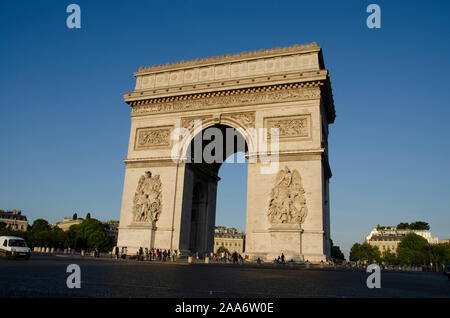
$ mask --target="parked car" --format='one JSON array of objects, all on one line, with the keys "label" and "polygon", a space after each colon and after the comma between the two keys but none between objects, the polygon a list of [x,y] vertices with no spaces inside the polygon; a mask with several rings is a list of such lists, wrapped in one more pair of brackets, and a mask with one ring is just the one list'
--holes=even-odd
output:
[{"label": "parked car", "polygon": [[450,279],[450,265],[446,265],[444,270],[443,273],[444,275],[448,277],[449,281]]},{"label": "parked car", "polygon": [[31,255],[31,251],[29,247],[28,248],[25,241],[23,238],[11,236],[0,236],[0,254],[8,259],[25,258],[27,261]]}]

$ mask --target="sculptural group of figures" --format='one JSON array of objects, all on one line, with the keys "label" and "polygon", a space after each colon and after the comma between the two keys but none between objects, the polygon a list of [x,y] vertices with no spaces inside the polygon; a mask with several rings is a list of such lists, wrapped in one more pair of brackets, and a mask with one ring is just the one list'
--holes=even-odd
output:
[{"label": "sculptural group of figures", "polygon": [[275,186],[272,190],[271,197],[269,205],[268,218],[271,223],[302,224],[307,216],[307,210],[304,190],[301,183],[301,178],[299,173],[296,169],[292,172],[286,167],[279,172],[276,178]]},{"label": "sculptural group of figures", "polygon": [[[268,212],[268,218],[271,223],[276,224],[284,223],[289,224],[297,224],[301,225],[304,221],[308,212],[306,204],[305,193],[301,183],[301,176],[297,170],[292,171],[286,167],[278,173],[274,188],[272,189]],[[133,205],[134,222],[151,222],[154,224],[158,219],[161,212],[161,181],[159,175],[152,176],[151,172],[147,171],[144,175],[140,177],[135,194]]]},{"label": "sculptural group of figures", "polygon": [[158,219],[161,212],[161,182],[159,174],[152,177],[151,172],[147,171],[139,180],[134,199],[133,211],[134,215],[134,220],[137,222],[150,222],[155,223]]}]

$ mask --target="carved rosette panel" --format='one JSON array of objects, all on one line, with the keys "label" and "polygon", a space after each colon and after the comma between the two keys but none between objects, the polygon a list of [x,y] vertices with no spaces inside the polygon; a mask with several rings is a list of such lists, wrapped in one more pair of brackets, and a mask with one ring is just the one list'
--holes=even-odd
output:
[{"label": "carved rosette panel", "polygon": [[224,114],[220,117],[223,119],[227,119],[228,118],[237,122],[243,127],[246,128],[255,127],[255,112],[247,112],[243,113],[230,113]]},{"label": "carved rosette panel", "polygon": [[285,102],[303,100],[317,99],[320,98],[320,87],[297,87],[295,88],[281,88],[276,90],[264,89],[253,91],[244,90],[236,91],[231,94],[228,92],[220,92],[206,95],[202,94],[186,97],[187,96],[175,97],[176,101],[170,101],[174,98],[168,99],[158,99],[154,100],[130,102],[130,105],[133,106],[132,112],[132,116],[142,115],[152,113],[164,113],[200,110],[224,107],[251,105]]},{"label": "carved rosette panel", "polygon": [[302,186],[300,173],[296,170],[291,171],[287,166],[285,169],[279,171],[277,175],[274,188],[272,189],[267,216],[270,223],[273,224],[295,224],[302,225],[307,216],[308,211],[306,205],[305,192]]},{"label": "carved rosette panel", "polygon": [[139,222],[150,223],[154,225],[158,220],[161,213],[161,206],[162,196],[161,192],[162,188],[161,180],[159,175],[152,176],[152,172],[147,171],[144,175],[140,177],[136,190],[133,202],[133,214],[135,222]]},{"label": "carved rosette panel", "polygon": [[135,150],[140,150],[147,149],[155,147],[166,147],[170,146],[171,142],[171,135],[172,127],[169,126],[165,127],[160,127],[138,128],[136,134]]},{"label": "carved rosette panel", "polygon": [[311,124],[310,115],[302,115],[298,116],[290,116],[270,118],[265,118],[265,126],[267,129],[268,136],[270,139],[271,128],[278,129],[279,138],[311,138],[311,129],[310,122]]}]

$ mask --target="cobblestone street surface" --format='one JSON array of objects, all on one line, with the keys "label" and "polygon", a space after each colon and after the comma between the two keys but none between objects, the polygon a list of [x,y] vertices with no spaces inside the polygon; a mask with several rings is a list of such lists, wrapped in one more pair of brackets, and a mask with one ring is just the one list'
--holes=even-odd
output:
[{"label": "cobblestone street surface", "polygon": [[[34,255],[29,261],[0,259],[0,297],[105,297],[182,297],[186,298],[197,297],[266,297],[270,298],[285,297],[343,297],[347,298],[370,297],[450,297],[450,281],[440,273],[402,272],[393,272],[381,271],[381,289],[369,289],[366,285],[366,280],[369,274],[363,271],[336,269],[302,269],[285,266],[273,266],[206,264],[168,263],[130,261],[74,257],[42,256]],[[81,269],[81,289],[69,289],[66,284],[67,276],[66,269],[69,264],[78,264]]]}]

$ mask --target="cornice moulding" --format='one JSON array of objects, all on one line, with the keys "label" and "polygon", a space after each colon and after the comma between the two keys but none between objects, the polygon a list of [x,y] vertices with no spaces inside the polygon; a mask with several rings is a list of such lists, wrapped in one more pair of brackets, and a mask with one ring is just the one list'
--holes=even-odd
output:
[{"label": "cornice moulding", "polygon": [[245,61],[263,58],[267,58],[271,57],[289,55],[297,53],[302,53],[319,52],[322,48],[315,42],[301,45],[296,44],[288,47],[278,47],[274,49],[260,49],[259,51],[236,53],[238,54],[228,54],[221,56],[215,56],[187,61],[182,61],[173,63],[169,63],[161,65],[155,65],[148,67],[141,67],[138,71],[133,74],[136,76],[144,75],[171,70],[179,70],[199,66],[206,66],[238,61]]}]

